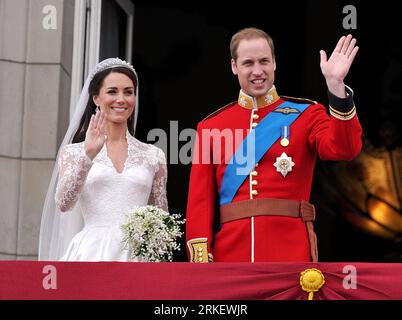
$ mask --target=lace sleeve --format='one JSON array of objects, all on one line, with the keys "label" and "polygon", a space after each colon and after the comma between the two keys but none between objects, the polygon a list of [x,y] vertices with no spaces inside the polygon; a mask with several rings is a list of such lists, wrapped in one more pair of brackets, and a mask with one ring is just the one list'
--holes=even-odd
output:
[{"label": "lace sleeve", "polygon": [[158,148],[157,153],[158,163],[154,178],[151,192],[150,197],[148,202],[150,205],[154,205],[162,209],[168,213],[168,204],[166,195],[167,173],[166,158],[164,153]]},{"label": "lace sleeve", "polygon": [[59,173],[59,177],[55,197],[56,204],[60,211],[65,212],[72,209],[77,201],[89,171],[92,166],[92,161],[88,158],[82,145],[68,145],[61,150],[58,163]]}]

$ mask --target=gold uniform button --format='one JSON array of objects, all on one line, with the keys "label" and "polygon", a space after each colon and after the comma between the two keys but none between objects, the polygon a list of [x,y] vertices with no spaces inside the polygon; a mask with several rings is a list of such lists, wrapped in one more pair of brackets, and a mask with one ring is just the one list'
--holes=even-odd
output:
[{"label": "gold uniform button", "polygon": [[256,190],[252,190],[252,195],[254,196],[258,195],[258,191]]},{"label": "gold uniform button", "polygon": [[256,171],[252,171],[251,174],[253,176],[258,176],[258,172]]},{"label": "gold uniform button", "polygon": [[203,248],[198,248],[198,252],[202,252],[203,250]]},{"label": "gold uniform button", "polygon": [[198,255],[200,257],[204,256],[202,255],[204,254],[200,252]]},{"label": "gold uniform button", "polygon": [[253,114],[252,118],[255,119],[259,119],[260,116],[257,114]]},{"label": "gold uniform button", "polygon": [[257,180],[253,180],[252,182],[252,186],[253,184],[254,186],[258,185],[258,181]]},{"label": "gold uniform button", "polygon": [[258,124],[259,123],[254,123],[256,122],[252,123],[252,127],[255,128]]},{"label": "gold uniform button", "polygon": [[199,262],[203,262],[203,258],[202,257],[198,259]]}]

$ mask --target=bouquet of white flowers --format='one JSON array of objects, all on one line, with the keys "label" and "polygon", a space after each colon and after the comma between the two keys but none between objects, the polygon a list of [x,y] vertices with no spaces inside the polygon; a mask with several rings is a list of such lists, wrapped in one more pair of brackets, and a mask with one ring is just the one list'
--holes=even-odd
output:
[{"label": "bouquet of white flowers", "polygon": [[123,237],[123,241],[124,247],[129,249],[131,258],[142,257],[145,261],[154,262],[164,262],[173,260],[173,250],[180,250],[180,245],[175,240],[184,234],[180,230],[180,225],[185,223],[185,219],[180,220],[180,214],[170,214],[159,208],[151,205],[137,208],[134,212],[129,213],[127,223],[122,225]]}]

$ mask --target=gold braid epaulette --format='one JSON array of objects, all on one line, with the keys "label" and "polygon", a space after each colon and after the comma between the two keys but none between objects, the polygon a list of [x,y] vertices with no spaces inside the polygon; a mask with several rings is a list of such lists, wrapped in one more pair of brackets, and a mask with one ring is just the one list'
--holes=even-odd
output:
[{"label": "gold braid epaulette", "polygon": [[218,114],[228,108],[236,104],[238,102],[236,101],[234,102],[232,102],[220,108],[209,115],[202,120],[203,121],[204,121]]},{"label": "gold braid epaulette", "polygon": [[310,99],[305,98],[301,98],[286,96],[280,96],[283,100],[290,101],[298,103],[303,103],[318,104],[318,102]]}]

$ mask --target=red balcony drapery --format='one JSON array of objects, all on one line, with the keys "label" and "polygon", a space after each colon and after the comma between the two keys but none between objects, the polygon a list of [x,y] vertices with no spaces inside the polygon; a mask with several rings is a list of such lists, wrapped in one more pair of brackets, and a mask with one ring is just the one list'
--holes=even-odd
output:
[{"label": "red balcony drapery", "polygon": [[[306,300],[309,294],[302,290],[299,283],[300,273],[309,268],[315,268],[321,271],[325,278],[325,283],[321,289],[314,294],[314,300],[369,300],[402,299],[402,264],[392,263],[280,263],[216,263],[208,264],[166,263],[72,262],[0,261],[0,299],[36,300],[47,299],[77,300],[86,299],[186,300]],[[356,289],[350,286],[351,273],[347,270],[355,270]]]}]

